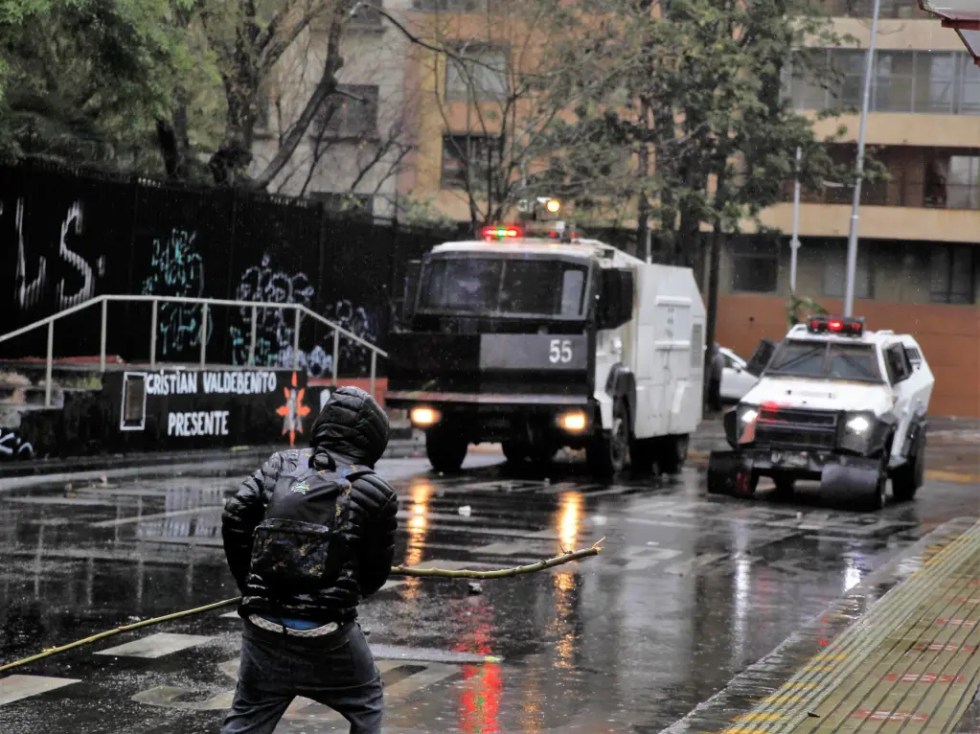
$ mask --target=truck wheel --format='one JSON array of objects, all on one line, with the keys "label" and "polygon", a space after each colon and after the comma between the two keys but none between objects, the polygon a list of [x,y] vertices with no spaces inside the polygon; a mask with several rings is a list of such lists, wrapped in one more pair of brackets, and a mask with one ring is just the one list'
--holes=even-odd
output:
[{"label": "truck wheel", "polygon": [[795,480],[791,477],[778,477],[773,479],[775,486],[775,494],[780,498],[790,498],[794,493]]},{"label": "truck wheel", "polygon": [[621,471],[627,463],[630,440],[630,433],[627,407],[620,399],[614,403],[613,410],[612,425],[609,431],[602,430],[596,434],[586,448],[586,457],[593,473],[597,476],[603,478],[609,478]]},{"label": "truck wheel", "polygon": [[660,471],[658,460],[659,452],[655,439],[650,438],[646,439],[635,439],[630,446],[630,459],[631,471],[636,475],[647,474],[659,475]]},{"label": "truck wheel", "polygon": [[502,450],[504,455],[508,462],[517,464],[522,462],[528,456],[527,445],[512,441],[504,441],[502,444]]},{"label": "truck wheel", "polygon": [[451,473],[459,470],[468,451],[468,441],[463,433],[443,427],[437,427],[426,430],[426,452],[431,465],[436,471]]},{"label": "truck wheel", "polygon": [[557,453],[557,449],[551,445],[546,443],[532,443],[528,453],[529,457],[534,464],[549,464]]},{"label": "truck wheel", "polygon": [[658,465],[665,474],[677,474],[688,457],[689,437],[686,433],[678,435],[670,435],[659,439]]},{"label": "truck wheel", "polygon": [[907,463],[895,470],[892,479],[892,493],[896,501],[905,502],[913,499],[918,488],[924,483],[924,471],[926,439],[926,435],[924,431],[919,434]]}]

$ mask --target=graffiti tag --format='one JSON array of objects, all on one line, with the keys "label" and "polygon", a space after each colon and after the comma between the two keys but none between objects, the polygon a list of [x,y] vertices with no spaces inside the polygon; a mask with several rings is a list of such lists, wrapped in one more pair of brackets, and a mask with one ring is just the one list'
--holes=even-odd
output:
[{"label": "graffiti tag", "polygon": [[32,444],[25,439],[18,431],[12,429],[0,428],[0,460],[31,459],[34,455],[34,450]]},{"label": "graffiti tag", "polygon": [[[196,233],[174,228],[165,240],[158,238],[153,240],[153,250],[150,262],[152,273],[143,283],[142,294],[149,295],[192,297],[202,297],[204,292],[204,266],[202,256],[195,248]],[[187,349],[192,349],[200,346],[200,342],[203,305],[178,303],[160,303],[158,315],[158,334],[160,347],[163,355],[178,354]],[[213,333],[213,323],[209,322],[206,338],[208,343]]]}]

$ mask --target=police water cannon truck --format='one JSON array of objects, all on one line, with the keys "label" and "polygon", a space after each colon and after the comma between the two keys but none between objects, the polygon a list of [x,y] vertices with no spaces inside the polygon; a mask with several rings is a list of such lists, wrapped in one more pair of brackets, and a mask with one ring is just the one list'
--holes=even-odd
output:
[{"label": "police water cannon truck", "polygon": [[723,419],[730,451],[713,451],[709,457],[708,490],[712,493],[752,496],[760,476],[771,477],[779,494],[791,494],[797,480],[819,480],[821,494],[854,502],[874,511],[884,506],[887,481],[890,477],[893,497],[899,501],[910,501],[923,483],[928,406],[935,379],[916,340],[911,335],[866,330],[862,319],[820,317],[793,326],[772,356],[759,381]]},{"label": "police water cannon truck", "polygon": [[688,437],[701,421],[705,311],[691,269],[647,263],[598,240],[580,238],[552,226],[549,237],[528,237],[520,225],[484,227],[482,240],[449,242],[434,247],[406,278],[405,303],[398,328],[389,337],[387,406],[407,410],[414,427],[424,429],[428,459],[437,471],[458,471],[471,444],[500,441],[509,462],[549,461],[561,447],[583,449],[594,473],[608,477],[630,465],[637,470],[677,471],[687,456]]}]

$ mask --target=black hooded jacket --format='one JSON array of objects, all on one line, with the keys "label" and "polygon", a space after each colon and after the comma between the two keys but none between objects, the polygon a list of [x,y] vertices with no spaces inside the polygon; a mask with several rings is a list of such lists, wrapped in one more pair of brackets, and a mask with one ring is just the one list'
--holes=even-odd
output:
[{"label": "black hooded jacket", "polygon": [[262,520],[279,475],[308,464],[320,469],[351,466],[372,467],[383,453],[388,441],[389,426],[386,414],[366,392],[354,387],[342,387],[335,391],[313,424],[310,449],[281,451],[272,455],[259,470],[245,480],[235,495],[226,502],[222,518],[222,534],[229,567],[243,595],[240,614],[261,613],[320,621],[348,621],[354,619],[359,598],[374,593],[386,582],[393,559],[397,504],[396,492],[376,474],[357,477],[353,482],[351,491],[342,495],[338,502],[347,502],[346,522],[339,530],[343,535],[349,552],[336,582],[309,593],[296,593],[271,600],[268,596],[263,578],[249,571],[253,533]]}]

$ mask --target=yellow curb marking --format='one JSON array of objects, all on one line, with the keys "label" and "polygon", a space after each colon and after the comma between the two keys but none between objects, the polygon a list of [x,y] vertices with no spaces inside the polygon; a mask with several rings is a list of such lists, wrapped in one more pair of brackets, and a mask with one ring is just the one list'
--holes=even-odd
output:
[{"label": "yellow curb marking", "polygon": [[850,656],[846,653],[821,653],[813,656],[811,659],[815,661],[822,661],[845,660]]},{"label": "yellow curb marking", "polygon": [[771,695],[761,700],[766,703],[794,703],[805,699],[800,695]]},{"label": "yellow curb marking", "polygon": [[724,730],[721,734],[768,734],[764,730],[756,729],[749,729],[738,727],[740,728],[729,728]]},{"label": "yellow curb marking", "polygon": [[967,484],[980,483],[980,475],[969,473],[954,472],[943,470],[928,470],[924,473],[928,479]]},{"label": "yellow curb marking", "polygon": [[783,714],[759,712],[749,712],[751,713],[741,714],[733,718],[733,720],[743,722],[752,722],[757,721],[761,722],[768,721],[775,721],[783,718]]}]

